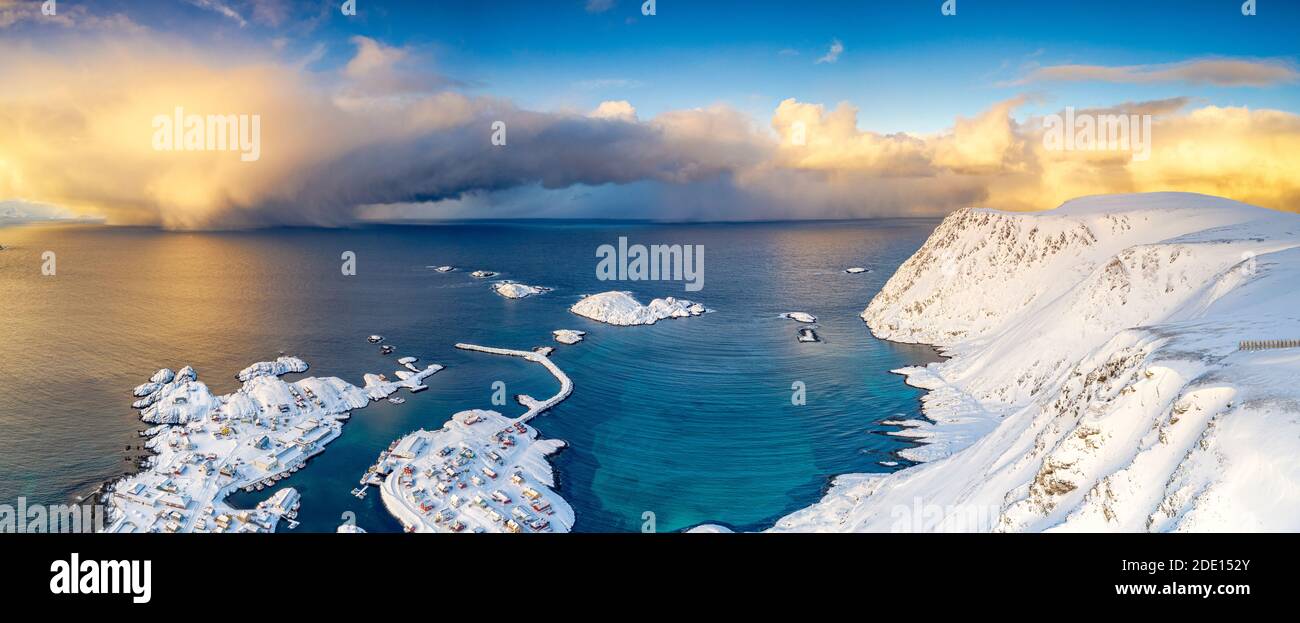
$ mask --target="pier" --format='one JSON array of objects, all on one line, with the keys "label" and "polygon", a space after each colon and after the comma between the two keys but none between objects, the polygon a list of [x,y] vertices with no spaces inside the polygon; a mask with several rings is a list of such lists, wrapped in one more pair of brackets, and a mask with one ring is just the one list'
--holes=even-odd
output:
[{"label": "pier", "polygon": [[561,384],[560,390],[553,396],[543,401],[538,401],[530,396],[524,395],[517,396],[517,400],[528,409],[524,414],[512,421],[521,423],[527,422],[567,398],[573,392],[573,384],[569,377],[544,354],[533,351],[525,351],[483,346],[464,343],[456,343],[455,348],[463,350],[518,357],[543,365]]}]

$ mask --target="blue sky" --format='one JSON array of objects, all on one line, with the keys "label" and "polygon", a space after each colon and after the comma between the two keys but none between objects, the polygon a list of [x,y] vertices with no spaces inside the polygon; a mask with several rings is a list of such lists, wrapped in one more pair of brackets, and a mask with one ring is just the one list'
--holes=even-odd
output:
[{"label": "blue sky", "polygon": [[[252,4],[231,0],[160,3],[114,0],[133,20],[157,29],[223,41],[285,39],[288,52],[306,55],[323,44],[324,57],[310,68],[323,71],[346,63],[354,51],[349,39],[357,34],[417,51],[416,62],[467,84],[466,91],[508,97],[527,109],[592,109],[602,100],[628,99],[645,115],[724,102],[763,121],[785,97],[829,104],[849,100],[861,107],[860,124],[881,131],[933,132],[948,126],[955,115],[972,116],[995,102],[1026,92],[1040,95],[1044,107],[1100,105],[1181,96],[1202,97],[1219,104],[1296,110],[1300,87],[1229,88],[1173,83],[1111,85],[1090,83],[1011,85],[1033,66],[1065,64],[1130,65],[1172,63],[1203,57],[1295,58],[1300,3],[1263,0],[1252,17],[1243,16],[1235,0],[1126,2],[1094,1],[957,0],[957,16],[940,15],[941,0],[818,2],[658,0],[656,16],[642,16],[639,0],[611,0],[606,11],[591,11],[586,0],[518,1],[357,1],[358,16],[345,18],[337,9],[338,2],[285,2],[277,24],[257,19]],[[817,63],[836,39],[845,49],[834,63]],[[242,17],[243,23],[202,6],[228,6]],[[1033,103],[1024,112],[1038,112]]]}]

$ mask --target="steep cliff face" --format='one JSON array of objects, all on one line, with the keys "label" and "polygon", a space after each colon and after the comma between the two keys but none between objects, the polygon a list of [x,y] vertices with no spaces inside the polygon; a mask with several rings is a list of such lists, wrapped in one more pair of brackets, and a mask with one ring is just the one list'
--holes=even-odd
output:
[{"label": "steep cliff face", "polygon": [[1292,380],[1300,370],[1300,349],[1239,352],[1239,340],[1300,338],[1300,217],[1192,193],[1084,197],[1043,213],[1008,213],[968,208],[948,216],[916,254],[903,264],[861,315],[876,336],[886,339],[942,345],[954,358],[940,364],[903,370],[909,383],[931,390],[923,402],[932,423],[906,432],[930,444],[903,453],[928,463],[887,476],[843,476],[822,502],[778,521],[777,530],[1125,530],[1300,529],[1300,391]]}]

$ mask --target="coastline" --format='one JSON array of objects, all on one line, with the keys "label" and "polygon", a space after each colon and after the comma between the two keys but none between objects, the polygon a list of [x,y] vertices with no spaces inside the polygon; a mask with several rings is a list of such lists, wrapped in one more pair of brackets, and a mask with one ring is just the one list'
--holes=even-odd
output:
[{"label": "coastline", "polygon": [[[1295,216],[1201,195],[1157,193],[1084,198],[1048,212],[1021,214],[972,209],[953,213],[896,273],[861,315],[876,337],[912,343],[934,342],[954,357],[941,363],[897,370],[909,385],[925,389],[922,411],[932,422],[902,432],[928,443],[906,454],[926,461],[889,475],[851,474],[838,477],[820,502],[782,518],[771,531],[1189,531],[1294,529],[1300,497],[1289,492],[1300,479],[1286,476],[1295,450],[1288,408],[1300,398],[1284,379],[1300,370],[1300,352],[1282,350],[1255,352],[1238,347],[1250,337],[1285,335],[1294,307],[1285,287],[1300,271],[1300,238],[1295,233]],[[1278,476],[1260,480],[1260,469]]]}]

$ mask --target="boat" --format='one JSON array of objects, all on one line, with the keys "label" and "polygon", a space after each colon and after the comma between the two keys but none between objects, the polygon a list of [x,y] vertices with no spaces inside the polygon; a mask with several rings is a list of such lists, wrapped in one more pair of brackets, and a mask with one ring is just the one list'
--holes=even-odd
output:
[{"label": "boat", "polygon": [[399,405],[404,403],[407,401],[403,398],[399,397],[391,397],[386,400],[393,404]]},{"label": "boat", "polygon": [[803,342],[820,342],[819,338],[813,329],[809,328],[804,328],[799,330],[798,335],[798,341]]},{"label": "boat", "polygon": [[383,341],[383,336],[377,335],[371,335],[366,339],[371,343],[378,343]]}]

